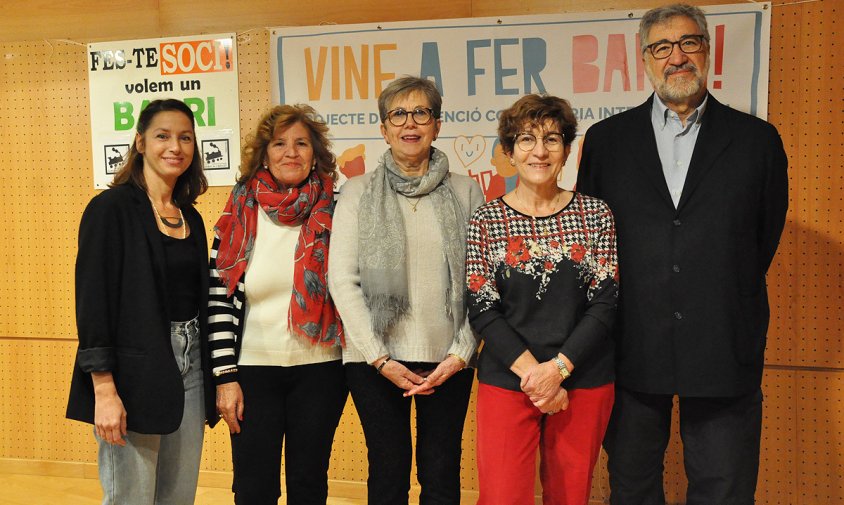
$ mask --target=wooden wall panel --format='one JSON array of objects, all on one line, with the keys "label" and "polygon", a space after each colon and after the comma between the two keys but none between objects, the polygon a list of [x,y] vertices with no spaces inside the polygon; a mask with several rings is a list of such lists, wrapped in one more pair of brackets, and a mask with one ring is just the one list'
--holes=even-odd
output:
[{"label": "wooden wall panel", "polygon": [[832,22],[844,13],[843,2],[825,2],[801,7],[799,45],[803,70],[799,74],[800,117],[799,160],[795,160],[800,168],[799,201],[795,202],[795,219],[798,231],[794,245],[799,266],[796,284],[802,289],[796,294],[802,308],[798,317],[800,331],[793,363],[806,366],[841,367],[844,362],[844,313],[841,309],[844,296],[844,200],[844,171],[841,164],[844,157],[842,112],[844,108],[841,79],[842,73],[833,47],[844,47],[844,29]]},{"label": "wooden wall panel", "polygon": [[[526,15],[554,13],[589,12],[634,9],[647,9],[660,5],[660,2],[645,0],[620,0],[598,1],[557,0],[534,0],[521,2],[515,1],[489,0],[473,0],[472,5],[473,17]],[[711,5],[735,3],[740,3],[734,0],[711,0],[703,2],[699,1],[688,1],[687,3],[699,5]]]},{"label": "wooden wall panel", "polygon": [[73,306],[73,267],[75,258],[77,225],[85,204],[94,194],[91,181],[91,171],[82,168],[91,164],[90,125],[88,110],[87,76],[82,45],[57,42],[52,43],[38,42],[3,44],[0,48],[0,145],[0,213],[3,223],[0,227],[0,307],[0,335],[23,337],[73,337],[75,333]]},{"label": "wooden wall panel", "polygon": [[96,461],[96,446],[91,425],[67,421],[64,416],[71,373],[71,367],[76,346],[74,342],[61,340],[44,340],[22,339],[18,340],[0,340],[0,458],[10,458],[84,463]]},{"label": "wooden wall panel", "polygon": [[0,5],[0,42],[25,41],[43,39],[70,39],[79,40],[91,37],[118,40],[134,37],[133,33],[151,37],[157,36],[159,27],[158,0],[111,0],[107,2],[86,0],[71,0],[60,2],[45,0],[1,0]]},{"label": "wooden wall panel", "polygon": [[223,25],[239,32],[257,27],[310,25],[342,23],[342,24],[397,21],[425,18],[436,19],[471,16],[471,0],[420,3],[412,0],[400,0],[388,2],[375,2],[368,0],[316,0],[305,3],[289,1],[267,0],[250,1],[247,8],[232,8],[232,3],[225,0],[207,0],[199,11],[194,3],[177,0],[161,0],[159,4],[163,31],[167,33],[188,29],[198,32],[208,32],[219,31]]},{"label": "wooden wall panel", "polygon": [[[423,10],[405,0],[385,6],[369,0],[334,1],[316,0],[306,5],[257,0],[241,3],[237,10],[220,0],[101,2],[81,0],[60,5],[41,1],[0,3],[0,217],[0,355],[0,462],[14,458],[90,464],[96,459],[90,427],[64,420],[63,413],[75,343],[73,307],[73,270],[79,216],[88,200],[93,197],[85,45],[87,41],[235,31],[238,35],[241,130],[246,135],[269,104],[268,36],[265,26],[520,14],[646,8],[655,4],[641,0],[606,2],[467,0],[428,3]],[[758,503],[763,504],[804,505],[843,503],[844,403],[842,324],[844,225],[843,111],[842,72],[835,48],[844,47],[843,31],[832,21],[841,16],[842,0],[820,0],[774,6],[772,12],[769,120],[778,127],[789,157],[791,182],[790,210],[780,249],[769,274],[772,315],[766,359],[764,425]],[[359,491],[366,478],[366,453],[359,421],[350,399],[338,429],[330,474],[331,480],[356,484]],[[216,482],[225,487],[231,466],[228,433],[223,426],[207,432],[202,467],[205,472],[222,472]],[[675,420],[666,463],[665,489],[670,503],[683,503],[686,494],[678,426]],[[469,494],[477,489],[474,447],[474,410],[471,406],[465,430],[462,485]],[[197,205],[210,231],[228,195],[228,188],[211,188]],[[592,503],[605,503],[610,494],[604,454],[594,474]],[[73,38],[73,43],[44,39]]]},{"label": "wooden wall panel", "polygon": [[844,374],[825,374],[801,372],[796,374],[799,387],[796,397],[801,420],[798,424],[798,431],[796,441],[799,449],[797,465],[798,490],[800,494],[799,501],[806,503],[841,503],[844,499],[844,462],[842,458],[844,452]]},{"label": "wooden wall panel", "polygon": [[305,3],[287,0],[251,0],[247,2],[234,2],[223,0],[207,0],[203,2],[192,0],[124,0],[104,2],[84,0],[62,2],[1,0],[0,5],[0,42],[25,41],[44,39],[69,39],[88,42],[99,40],[121,40],[222,32],[243,32],[270,26],[283,26],[400,21],[404,20],[472,17],[472,0],[433,1],[422,4],[411,0],[400,0],[389,2],[377,2],[370,0],[313,0]]},{"label": "wooden wall panel", "polygon": [[771,365],[840,368],[844,362],[844,321],[842,307],[844,295],[844,197],[844,171],[842,167],[844,128],[841,117],[844,106],[841,82],[842,70],[834,65],[827,47],[841,47],[844,43],[844,31],[829,21],[840,15],[843,2],[814,2],[774,7],[772,22],[771,76],[769,101],[770,119],[778,127],[788,154],[791,179],[789,217],[776,258],[768,277],[772,314],[766,362]]}]

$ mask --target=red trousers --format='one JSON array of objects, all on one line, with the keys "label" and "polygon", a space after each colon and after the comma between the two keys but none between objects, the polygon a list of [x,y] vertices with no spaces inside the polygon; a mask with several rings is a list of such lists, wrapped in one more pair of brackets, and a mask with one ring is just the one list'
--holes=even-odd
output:
[{"label": "red trousers", "polygon": [[592,473],[598,458],[614,400],[614,384],[587,389],[573,389],[568,392],[570,403],[568,409],[553,415],[542,414],[531,402],[526,394],[480,383],[477,398],[477,458],[480,494],[478,505],[534,505],[534,498],[536,450],[540,451],[540,475],[544,505],[587,505],[590,496]]}]

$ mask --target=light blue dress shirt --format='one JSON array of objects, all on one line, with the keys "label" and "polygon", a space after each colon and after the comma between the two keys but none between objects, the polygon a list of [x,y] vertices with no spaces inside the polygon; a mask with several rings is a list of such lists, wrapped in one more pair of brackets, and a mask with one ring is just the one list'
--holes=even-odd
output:
[{"label": "light blue dress shirt", "polygon": [[700,128],[701,120],[708,98],[708,94],[700,105],[687,119],[684,127],[677,113],[670,110],[656,94],[653,101],[651,118],[663,172],[675,208],[678,206],[688,171],[688,169]]}]

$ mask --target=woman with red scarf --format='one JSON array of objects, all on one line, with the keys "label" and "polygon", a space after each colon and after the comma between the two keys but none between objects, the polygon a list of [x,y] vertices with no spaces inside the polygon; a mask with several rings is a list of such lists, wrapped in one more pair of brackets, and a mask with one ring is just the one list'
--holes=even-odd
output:
[{"label": "woman with red scarf", "polygon": [[326,287],[326,269],[333,210],[333,190],[337,165],[327,136],[328,128],[308,105],[276,106],[260,119],[256,132],[248,139],[242,156],[241,175],[218,222],[211,257],[211,284],[209,300],[209,337],[217,396],[217,409],[231,431],[235,504],[276,504],[280,494],[281,451],[284,443],[287,504],[325,504],[327,496],[327,473],[334,434],[348,396],[341,361],[343,330]]}]

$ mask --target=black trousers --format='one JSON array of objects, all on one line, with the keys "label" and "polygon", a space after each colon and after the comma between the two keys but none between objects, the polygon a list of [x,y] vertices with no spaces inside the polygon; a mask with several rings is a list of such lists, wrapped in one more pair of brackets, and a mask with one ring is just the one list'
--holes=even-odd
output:
[{"label": "black trousers", "polygon": [[[412,441],[410,412],[413,399],[402,397],[403,390],[375,372],[373,367],[365,363],[350,363],[345,365],[348,385],[361,420],[368,451],[369,474],[368,479],[368,505],[406,505],[408,501],[412,455]],[[431,395],[415,397],[416,407],[416,452],[417,476],[421,486],[420,505],[460,505],[460,467],[462,434],[474,375],[473,369],[464,369],[450,378]],[[437,365],[433,363],[403,363],[412,370],[431,370]]]},{"label": "black trousers", "polygon": [[[684,463],[688,482],[686,505],[753,505],[758,474],[762,411],[762,389],[740,397],[699,398],[679,397],[680,431],[683,447]],[[612,505],[664,505],[663,462],[670,435],[673,396],[634,392],[617,386],[614,406],[604,443],[607,453]]]},{"label": "black trousers", "polygon": [[292,505],[325,505],[327,498],[327,475],[334,435],[343,411],[348,393],[341,361],[287,367],[273,366],[239,366],[239,380],[244,396],[244,418],[241,423],[241,433],[231,435],[234,476],[232,488],[237,505],[277,505],[280,494],[281,450],[284,445],[287,504]]}]

